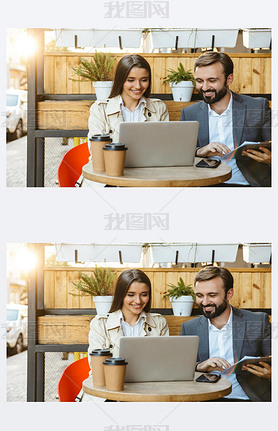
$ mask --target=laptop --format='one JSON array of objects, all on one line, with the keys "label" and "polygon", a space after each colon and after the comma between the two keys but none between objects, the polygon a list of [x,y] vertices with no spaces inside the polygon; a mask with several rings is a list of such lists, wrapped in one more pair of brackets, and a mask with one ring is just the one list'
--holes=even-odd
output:
[{"label": "laptop", "polygon": [[194,379],[195,370],[199,341],[199,336],[163,336],[159,337],[120,337],[119,356],[124,358],[128,363],[126,370],[125,382],[164,381],[168,381],[185,380],[190,381]]},{"label": "laptop", "polygon": [[120,123],[119,132],[119,142],[127,146],[125,167],[154,167],[189,166],[193,166],[196,149],[199,125],[199,121],[170,121],[168,122],[126,122]]}]

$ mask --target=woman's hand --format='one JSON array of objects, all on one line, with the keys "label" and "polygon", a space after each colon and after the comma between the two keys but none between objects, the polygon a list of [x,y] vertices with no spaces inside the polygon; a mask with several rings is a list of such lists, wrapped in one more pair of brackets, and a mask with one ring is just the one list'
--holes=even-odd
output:
[{"label": "woman's hand", "polygon": [[243,151],[242,150],[242,155],[251,158],[256,161],[259,162],[265,163],[269,165],[271,165],[271,151],[268,149],[264,147],[259,147],[260,151],[255,150],[251,149],[247,149]]},{"label": "woman's hand", "polygon": [[253,364],[247,364],[243,366],[242,365],[242,370],[245,370],[259,377],[261,377],[266,378],[270,380],[271,378],[271,365],[265,362],[259,362],[260,366]]}]

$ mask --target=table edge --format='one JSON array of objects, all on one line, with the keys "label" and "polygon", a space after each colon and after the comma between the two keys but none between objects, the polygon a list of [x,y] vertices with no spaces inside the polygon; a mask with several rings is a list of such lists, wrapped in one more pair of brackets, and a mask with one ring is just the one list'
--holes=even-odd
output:
[{"label": "table edge", "polygon": [[[122,177],[108,177],[105,173],[97,172],[86,172],[86,168],[87,166],[91,168],[91,161],[82,167],[82,173],[85,179],[92,181],[113,186],[124,187],[202,187],[206,186],[206,187],[215,185],[220,184],[228,180],[232,177],[232,171],[230,167],[228,171],[215,177],[211,177],[204,179],[194,178],[196,179],[161,179],[163,180],[155,179],[142,179]],[[205,182],[206,184],[200,186],[200,182]],[[214,169],[216,173],[219,167]]]},{"label": "table edge", "polygon": [[[205,393],[206,394],[192,394],[188,395],[176,394],[159,394],[161,395],[153,394],[134,394],[126,393],[123,391],[108,391],[105,387],[93,388],[89,388],[84,385],[85,382],[93,377],[91,376],[81,384],[85,393],[96,397],[110,399],[114,401],[137,402],[194,402],[203,401],[216,400],[225,396],[231,393],[232,389],[232,383],[228,387],[221,390],[221,394],[217,397],[216,395],[218,391]],[[207,385],[207,383],[199,383],[203,385]],[[225,380],[229,382],[226,378]]]}]

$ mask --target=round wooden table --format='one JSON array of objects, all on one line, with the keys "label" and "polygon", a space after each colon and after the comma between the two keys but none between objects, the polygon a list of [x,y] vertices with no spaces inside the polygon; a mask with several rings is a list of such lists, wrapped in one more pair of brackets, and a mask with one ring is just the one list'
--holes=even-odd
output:
[{"label": "round wooden table", "polygon": [[216,168],[196,168],[195,165],[201,158],[195,158],[194,166],[176,167],[164,167],[142,168],[125,168],[123,177],[113,177],[107,176],[105,172],[93,172],[91,161],[82,168],[83,177],[89,180],[114,186],[125,187],[195,187],[216,185],[225,181],[231,178],[231,168],[225,164],[221,164]]},{"label": "round wooden table", "polygon": [[[93,385],[92,376],[91,376],[84,381],[83,382],[83,388],[84,392],[97,397],[118,401],[143,402],[184,402],[207,401],[222,398],[222,397],[231,393],[232,388],[230,380],[221,378],[217,383],[198,383],[194,381],[147,382],[133,383],[124,383],[124,391],[109,391],[104,387],[97,387]],[[202,373],[195,373],[195,380],[200,374]]]}]

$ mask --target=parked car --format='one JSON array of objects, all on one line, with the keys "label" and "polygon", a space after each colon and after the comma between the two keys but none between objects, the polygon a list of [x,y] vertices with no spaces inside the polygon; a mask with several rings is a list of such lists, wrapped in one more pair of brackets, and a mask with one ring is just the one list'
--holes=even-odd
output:
[{"label": "parked car", "polygon": [[23,348],[27,346],[27,333],[28,309],[26,305],[16,304],[8,304],[6,308],[7,315],[6,318],[6,334],[7,346],[8,350],[12,353],[18,353],[22,352]]},{"label": "parked car", "polygon": [[27,91],[21,90],[10,89],[6,91],[6,130],[8,139],[17,139],[22,138],[23,134],[27,132]]}]

